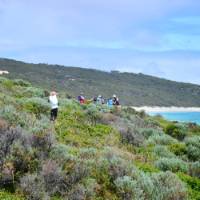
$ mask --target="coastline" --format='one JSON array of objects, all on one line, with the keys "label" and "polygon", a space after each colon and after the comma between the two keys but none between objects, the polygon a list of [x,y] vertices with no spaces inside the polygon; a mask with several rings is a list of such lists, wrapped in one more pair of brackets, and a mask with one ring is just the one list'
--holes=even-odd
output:
[{"label": "coastline", "polygon": [[174,107],[176,106],[166,107],[153,106],[149,106],[135,107],[133,105],[132,109],[133,108],[137,111],[142,111],[142,110],[146,112],[159,112],[157,113],[162,112],[200,112],[200,107]]}]

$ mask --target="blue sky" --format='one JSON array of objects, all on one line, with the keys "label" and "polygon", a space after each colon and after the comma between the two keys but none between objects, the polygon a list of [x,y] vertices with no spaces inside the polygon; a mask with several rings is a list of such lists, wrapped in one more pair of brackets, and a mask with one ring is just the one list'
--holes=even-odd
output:
[{"label": "blue sky", "polygon": [[200,84],[200,0],[139,0],[57,0],[0,0],[0,57],[12,58],[29,62],[40,63],[58,64],[106,70],[115,70],[149,74],[174,80]]}]

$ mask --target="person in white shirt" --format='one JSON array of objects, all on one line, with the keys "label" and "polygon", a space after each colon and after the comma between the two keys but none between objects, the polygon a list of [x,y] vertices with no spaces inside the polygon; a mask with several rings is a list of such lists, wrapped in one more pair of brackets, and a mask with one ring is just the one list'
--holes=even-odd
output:
[{"label": "person in white shirt", "polygon": [[49,101],[51,105],[51,107],[50,120],[53,121],[55,121],[57,117],[58,111],[58,104],[57,93],[54,91],[53,90],[50,94],[48,102]]}]

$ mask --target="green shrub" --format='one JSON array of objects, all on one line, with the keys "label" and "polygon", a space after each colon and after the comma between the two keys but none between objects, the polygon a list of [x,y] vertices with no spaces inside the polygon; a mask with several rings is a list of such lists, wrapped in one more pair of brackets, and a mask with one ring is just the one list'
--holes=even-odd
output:
[{"label": "green shrub", "polygon": [[[37,163],[39,162],[36,157],[34,153],[34,151],[31,147],[31,146],[28,141],[24,142],[27,144],[24,144],[22,140],[23,138],[19,138],[21,139],[19,141],[15,141],[10,148],[9,157],[8,155],[7,162],[8,162],[12,163],[15,173],[15,179],[17,180],[28,171],[31,172],[37,170],[39,164]],[[24,138],[25,139],[27,139],[25,135]],[[30,146],[28,146],[29,144]]]},{"label": "green shrub", "polygon": [[45,162],[42,167],[42,173],[41,171],[42,178],[44,181],[45,191],[47,191],[50,196],[56,195],[57,194],[62,195],[67,191],[68,187],[68,186],[66,183],[65,176],[61,169],[56,162],[57,161],[49,160]]},{"label": "green shrub", "polygon": [[197,147],[192,145],[188,145],[190,146],[187,146],[187,155],[190,160],[194,161],[198,161],[200,158],[200,149]]},{"label": "green shrub", "polygon": [[187,129],[182,125],[173,124],[169,124],[165,129],[165,133],[179,140],[183,140],[184,138],[187,134]]},{"label": "green shrub", "polygon": [[187,183],[187,185],[189,192],[189,199],[194,200],[199,200],[200,198],[200,180],[198,178],[192,177],[190,176],[179,172],[178,175],[181,180],[186,183]]},{"label": "green shrub", "polygon": [[168,135],[164,134],[160,135],[154,135],[150,136],[146,142],[148,144],[156,144],[165,145],[169,145],[175,143],[177,143],[177,140],[176,140],[172,137]]},{"label": "green shrub", "polygon": [[152,199],[153,191],[155,190],[154,187],[155,187],[153,182],[152,179],[152,178],[148,173],[140,172],[140,174],[137,180],[138,185],[139,187],[143,192],[144,197],[146,197],[143,199]]},{"label": "green shrub", "polygon": [[65,163],[65,162],[73,159],[73,157],[69,152],[69,147],[67,145],[61,144],[57,144],[53,146],[50,153],[50,158],[54,160],[56,160],[61,163]]},{"label": "green shrub", "polygon": [[100,119],[100,113],[97,109],[96,105],[92,104],[90,106],[89,104],[86,111],[85,111],[87,116],[94,125],[97,124],[97,123]]},{"label": "green shrub", "polygon": [[50,151],[52,147],[55,142],[54,134],[51,131],[47,130],[47,131],[40,133],[32,135],[31,142],[32,140],[32,146],[38,150],[38,154],[39,153],[43,154],[40,156],[45,157],[49,156]]},{"label": "green shrub", "polygon": [[124,177],[122,176],[130,175],[131,172],[130,163],[122,159],[121,158],[114,155],[108,155],[107,154],[108,158],[105,158],[105,157],[100,160],[97,167],[101,169],[107,173],[112,185],[112,181],[113,181],[119,177]]},{"label": "green shrub", "polygon": [[70,192],[69,191],[68,198],[66,199],[75,200],[82,200],[86,199],[86,188],[81,184],[76,185]]},{"label": "green shrub", "polygon": [[154,154],[159,157],[172,158],[176,156],[171,152],[168,150],[166,146],[158,145],[156,145],[154,149]]},{"label": "green shrub", "polygon": [[95,148],[91,147],[89,148],[81,148],[79,152],[79,156],[82,158],[86,158],[87,159],[95,157],[98,152],[99,151]]},{"label": "green shrub", "polygon": [[168,149],[176,155],[179,156],[181,156],[187,153],[186,145],[183,143],[175,143],[170,145],[169,144]]},{"label": "green shrub", "polygon": [[11,124],[14,125],[12,124],[17,124],[19,120],[19,116],[20,117],[15,107],[11,105],[7,105],[9,106],[4,106],[4,107],[0,109],[0,114],[1,118],[5,119],[7,121]]},{"label": "green shrub", "polygon": [[137,181],[132,179],[132,178],[128,176],[124,176],[116,179],[115,183],[117,190],[118,193],[122,200],[133,200],[131,199],[138,200],[144,200],[145,198],[145,196],[143,192],[139,187]]},{"label": "green shrub", "polygon": [[6,80],[2,82],[2,84],[6,89],[11,90],[12,89],[14,85],[13,81],[12,81],[8,79],[6,79]]},{"label": "green shrub", "polygon": [[0,76],[0,83],[2,83],[6,81],[7,80],[9,80],[7,78]]},{"label": "green shrub", "polygon": [[128,129],[121,129],[120,132],[121,139],[122,143],[125,143],[130,144],[134,146],[141,146],[143,144],[144,138],[138,131],[137,129],[132,129],[128,127]]},{"label": "green shrub", "polygon": [[187,145],[192,145],[197,147],[200,148],[200,136],[195,136],[191,137],[187,137],[185,140],[186,145],[189,146]]},{"label": "green shrub", "polygon": [[144,120],[146,125],[144,126],[147,128],[158,129],[158,131],[161,131],[160,125],[159,122],[158,122],[152,118],[145,118]]},{"label": "green shrub", "polygon": [[0,190],[0,199],[3,200],[26,200],[21,196],[16,194],[12,194],[5,191]]},{"label": "green shrub", "polygon": [[92,178],[87,178],[87,179],[83,181],[83,184],[85,188],[86,199],[95,199],[97,188],[98,190],[98,184],[96,180]]},{"label": "green shrub", "polygon": [[153,172],[156,173],[154,172],[159,172],[160,170],[156,168],[154,167],[156,166],[150,165],[152,164],[138,162],[134,162],[134,163],[137,167],[139,169],[144,172],[153,173]]},{"label": "green shrub", "polygon": [[23,101],[21,101],[21,103],[24,109],[29,112],[32,113],[33,113],[38,117],[40,117],[43,113],[43,115],[47,115],[48,114],[50,110],[50,106],[48,102],[44,99],[42,99],[37,97],[33,97],[31,98],[23,99]]},{"label": "green shrub", "polygon": [[[83,146],[81,147],[88,146],[100,146],[105,145],[105,142],[113,142],[117,140],[118,141],[119,140],[115,130],[110,126],[97,123],[98,124],[92,124],[86,113],[81,110],[80,105],[78,108],[75,103],[71,105],[69,105],[60,112],[57,120],[55,126],[57,134],[57,138],[62,142],[73,145],[78,146]],[[110,135],[113,135],[112,140],[106,141],[106,140]]]},{"label": "green shrub", "polygon": [[200,160],[200,136],[192,136],[194,137],[189,137],[185,139],[185,141],[187,148],[187,154],[189,159],[193,161],[197,161]]},{"label": "green shrub", "polygon": [[153,194],[151,199],[166,200],[187,200],[188,198],[188,194],[186,186],[176,175],[170,172],[161,172],[152,175],[152,180],[154,185],[154,189]]},{"label": "green shrub", "polygon": [[44,199],[48,197],[48,196],[45,191],[44,184],[44,183],[43,179],[42,179],[35,174],[31,175],[32,174],[27,174],[27,175],[21,178],[20,181],[20,189],[26,198],[26,199],[31,200],[35,200]]},{"label": "green shrub", "polygon": [[190,175],[195,177],[200,178],[200,161],[196,161],[198,162],[191,163],[190,168]]},{"label": "green shrub", "polygon": [[160,199],[167,200],[178,200],[176,199],[186,200],[188,196],[187,193],[187,189],[184,183],[180,181],[178,177],[174,174],[170,172],[159,172],[161,173],[157,173],[150,175],[152,176],[142,173],[141,172],[137,179],[127,176],[117,178],[114,183],[115,183],[117,192],[121,198],[122,199],[126,200],[139,199],[137,200],[144,199],[155,199],[162,200]]},{"label": "green shrub", "polygon": [[35,134],[35,133],[39,133],[44,131],[46,129],[52,129],[52,125],[47,117],[42,114],[40,115],[40,119],[37,119],[32,113],[28,113],[23,111],[18,111],[14,106],[10,105],[8,106],[4,106],[4,107],[0,109],[0,117],[6,120],[10,125],[19,126],[28,131]]},{"label": "green shrub", "polygon": [[141,128],[143,129],[139,129],[140,134],[141,134],[147,139],[151,136],[156,135],[160,135],[164,134],[160,131],[156,129],[150,128]]},{"label": "green shrub", "polygon": [[[28,118],[28,122],[27,120],[26,125],[27,126],[23,127],[31,133],[36,134],[34,135],[40,134],[48,130],[53,130],[53,125],[50,121],[46,116],[41,114],[39,119],[38,119],[34,116],[29,116]],[[31,117],[33,118],[30,118]]]},{"label": "green shrub", "polygon": [[155,162],[155,166],[158,168],[163,171],[169,171],[167,170],[174,172],[178,172],[178,171],[186,173],[188,172],[188,167],[187,163],[186,163],[183,161],[177,158],[162,158],[160,159]]},{"label": "green shrub", "polygon": [[45,96],[44,90],[37,88],[33,87],[29,86],[31,87],[26,87],[22,89],[24,90],[20,91],[21,93],[21,97],[30,97],[28,98],[35,97],[39,97],[44,98]]},{"label": "green shrub", "polygon": [[14,79],[13,82],[14,85],[16,85],[24,87],[30,87],[31,85],[31,83],[27,81],[20,79]]}]

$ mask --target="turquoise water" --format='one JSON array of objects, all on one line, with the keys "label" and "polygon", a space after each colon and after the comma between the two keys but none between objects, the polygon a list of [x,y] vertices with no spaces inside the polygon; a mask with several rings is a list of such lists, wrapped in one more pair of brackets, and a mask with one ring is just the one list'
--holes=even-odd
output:
[{"label": "turquoise water", "polygon": [[200,124],[200,112],[149,112],[151,113],[147,113],[152,116],[158,115],[158,114],[162,116],[168,120],[174,121],[187,122],[194,122]]}]

